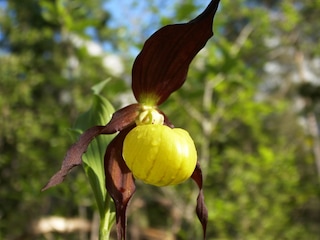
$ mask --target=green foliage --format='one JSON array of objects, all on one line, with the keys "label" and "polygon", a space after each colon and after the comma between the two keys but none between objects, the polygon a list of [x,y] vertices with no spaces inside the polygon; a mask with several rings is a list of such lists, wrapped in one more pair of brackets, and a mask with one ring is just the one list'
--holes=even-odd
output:
[{"label": "green foliage", "polygon": [[[108,240],[112,227],[115,222],[115,213],[111,211],[111,198],[106,191],[105,184],[104,157],[107,144],[109,144],[113,137],[112,135],[97,136],[90,144],[86,152],[83,156],[83,166],[94,194],[100,216],[100,239]],[[113,107],[107,99],[100,95],[100,93],[105,85],[109,82],[110,78],[92,87],[94,93],[92,106],[88,111],[80,115],[75,124],[74,129],[79,135],[92,126],[100,125],[104,125],[109,122],[114,111]]]},{"label": "green foliage", "polygon": [[[93,209],[94,201],[84,174],[75,173],[68,177],[68,185],[63,185],[44,194],[40,190],[51,174],[58,169],[65,153],[72,141],[67,131],[80,113],[89,107],[87,100],[91,94],[90,87],[110,75],[102,65],[102,61],[100,57],[89,55],[85,46],[76,47],[69,36],[75,36],[90,39],[86,34],[86,27],[90,26],[97,29],[97,21],[103,21],[104,11],[100,8],[101,1],[40,1],[26,0],[22,5],[20,1],[8,1],[7,6],[0,18],[1,32],[0,79],[0,169],[1,181],[0,196],[1,200],[0,215],[0,226],[1,238],[10,239],[19,237],[35,239],[33,224],[43,217],[53,215],[60,215],[67,218],[81,215],[89,209]],[[44,15],[50,10],[58,8],[59,3],[60,8],[51,19]],[[79,239],[79,234],[71,234],[70,239]],[[88,210],[88,217],[92,217],[94,211]],[[87,19],[95,20],[89,23]],[[72,61],[76,62],[75,66]]]}]

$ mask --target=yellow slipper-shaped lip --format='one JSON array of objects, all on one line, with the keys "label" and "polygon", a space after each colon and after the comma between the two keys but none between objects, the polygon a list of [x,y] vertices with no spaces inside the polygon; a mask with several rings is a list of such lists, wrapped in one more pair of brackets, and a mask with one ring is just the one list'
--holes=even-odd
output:
[{"label": "yellow slipper-shaped lip", "polygon": [[179,128],[170,128],[164,125],[158,124],[147,124],[137,126],[129,132],[124,141],[123,148],[123,157],[128,167],[132,172],[135,178],[143,181],[148,184],[159,186],[175,185],[183,182],[191,176],[195,168],[197,159],[197,152],[193,141],[187,131]]}]

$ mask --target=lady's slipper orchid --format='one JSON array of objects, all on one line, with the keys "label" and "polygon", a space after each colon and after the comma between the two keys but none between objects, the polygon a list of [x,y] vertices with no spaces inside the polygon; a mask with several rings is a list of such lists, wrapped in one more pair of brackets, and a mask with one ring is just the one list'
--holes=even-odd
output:
[{"label": "lady's slipper orchid", "polygon": [[128,203],[135,191],[135,178],[141,179],[147,183],[159,186],[178,184],[191,177],[197,184],[200,190],[197,201],[196,211],[203,228],[205,238],[208,213],[204,201],[202,186],[202,173],[199,164],[196,159],[197,154],[193,141],[187,132],[181,129],[175,129],[164,113],[157,107],[167,99],[169,95],[181,87],[185,81],[190,63],[195,56],[204,46],[208,40],[213,34],[212,29],[213,19],[219,4],[219,0],[212,0],[204,12],[188,23],[169,25],[162,28],[153,34],[146,42],[141,52],[135,60],[132,71],[132,90],[138,103],[132,104],[115,112],[107,126],[95,126],[87,130],[80,136],[78,141],[69,149],[63,161],[61,169],[51,178],[43,190],[47,189],[62,182],[72,168],[82,163],[82,154],[86,151],[89,144],[95,137],[101,134],[112,134],[118,132],[117,136],[113,139],[107,147],[105,155],[105,170],[106,188],[113,199],[116,207],[117,236],[120,240],[126,238],[126,211]]}]

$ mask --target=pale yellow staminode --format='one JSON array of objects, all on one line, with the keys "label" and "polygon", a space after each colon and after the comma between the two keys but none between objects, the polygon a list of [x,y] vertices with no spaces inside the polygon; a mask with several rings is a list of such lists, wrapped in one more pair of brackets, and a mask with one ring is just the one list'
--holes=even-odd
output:
[{"label": "pale yellow staminode", "polygon": [[175,185],[187,180],[192,174],[195,168],[197,159],[197,152],[193,141],[187,131],[177,128],[172,129],[164,125],[158,124],[146,124],[142,125],[139,125],[129,132],[124,141],[123,148],[123,157],[128,167],[132,172],[136,179],[140,179],[146,183],[158,186]]},{"label": "pale yellow staminode", "polygon": [[141,107],[140,112],[138,116],[135,121],[137,125],[152,124],[161,124],[161,126],[164,122],[164,116],[155,109],[155,107],[151,106],[145,105]]}]

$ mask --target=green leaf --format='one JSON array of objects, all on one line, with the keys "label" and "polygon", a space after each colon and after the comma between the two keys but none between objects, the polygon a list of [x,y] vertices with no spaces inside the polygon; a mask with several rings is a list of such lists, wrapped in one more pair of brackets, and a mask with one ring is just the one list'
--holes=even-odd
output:
[{"label": "green leaf", "polygon": [[111,78],[107,78],[106,80],[102,81],[99,83],[95,85],[91,88],[95,95],[96,93],[97,95],[100,94],[103,89],[108,82],[110,82]]},{"label": "green leaf", "polygon": [[40,0],[39,3],[42,9],[41,14],[44,19],[49,22],[56,23],[57,23],[57,15],[56,8],[55,4],[46,0]]},{"label": "green leaf", "polygon": [[[110,214],[110,210],[109,206],[110,198],[106,191],[105,184],[104,161],[104,157],[105,151],[108,145],[113,138],[113,135],[100,135],[92,141],[82,159],[85,172],[88,178],[94,194],[102,221],[102,223],[106,222],[107,224],[111,222],[104,218],[107,216],[113,219],[113,214]],[[79,116],[75,124],[73,131],[81,134],[81,133],[90,127],[97,125],[106,125],[110,120],[114,111],[113,107],[107,99],[102,96],[98,94],[103,88],[108,81],[108,79],[94,86],[92,89],[94,93],[93,98],[93,102],[91,108],[86,112]]]}]

